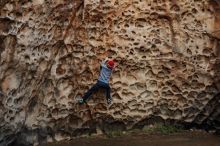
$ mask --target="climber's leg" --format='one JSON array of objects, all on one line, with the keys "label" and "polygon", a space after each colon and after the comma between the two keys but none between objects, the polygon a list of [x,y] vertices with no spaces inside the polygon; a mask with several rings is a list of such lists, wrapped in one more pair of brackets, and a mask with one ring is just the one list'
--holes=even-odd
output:
[{"label": "climber's leg", "polygon": [[92,94],[92,93],[96,92],[100,87],[98,83],[98,82],[90,88],[84,95],[83,98],[82,96],[84,103]]},{"label": "climber's leg", "polygon": [[107,103],[110,104],[111,104],[112,99],[110,93],[111,95],[111,89],[109,85],[105,88],[106,90],[106,95]]},{"label": "climber's leg", "polygon": [[103,82],[99,82],[98,80],[98,82],[101,87],[105,89],[106,93],[106,97],[108,104],[110,104],[112,99],[110,93],[111,93],[111,89],[109,85],[109,84]]}]

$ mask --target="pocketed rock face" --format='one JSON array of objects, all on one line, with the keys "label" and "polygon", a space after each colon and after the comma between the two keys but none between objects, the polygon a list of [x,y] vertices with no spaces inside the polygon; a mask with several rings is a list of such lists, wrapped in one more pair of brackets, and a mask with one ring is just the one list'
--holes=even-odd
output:
[{"label": "pocketed rock face", "polygon": [[[164,120],[173,120],[184,122],[203,123],[214,119],[215,123],[214,127],[219,127],[219,107],[218,98],[213,98],[220,88],[219,83],[219,58],[220,36],[219,32],[220,6],[219,2],[215,0],[181,0],[92,0],[63,0],[57,1],[41,0],[29,1],[25,0],[8,2],[3,0],[0,4],[0,95],[1,104],[0,109],[0,141],[2,145],[22,143],[26,145],[43,143],[48,141],[64,139],[83,134],[95,132],[97,128],[106,131],[111,123],[113,126],[109,128],[129,128],[151,117],[159,117]],[[116,59],[117,65],[110,83],[112,90],[113,104],[108,107],[102,90],[95,94],[86,105],[78,105],[74,99],[78,96],[82,96],[87,89],[95,83],[99,72],[99,62],[107,56]]]}]

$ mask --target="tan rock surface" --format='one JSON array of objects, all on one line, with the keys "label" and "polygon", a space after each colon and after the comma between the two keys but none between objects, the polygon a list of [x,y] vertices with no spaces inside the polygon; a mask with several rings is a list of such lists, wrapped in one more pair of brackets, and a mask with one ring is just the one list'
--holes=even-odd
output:
[{"label": "tan rock surface", "polygon": [[[210,112],[215,111],[215,118],[218,118],[219,112],[217,108],[218,102],[210,102],[219,89],[219,57],[220,3],[216,0],[103,0],[63,0],[55,1],[45,0],[23,1],[12,0],[0,2],[0,94],[1,104],[0,109],[1,117],[0,141],[3,143],[7,136],[10,137],[14,134],[18,134],[31,143],[35,143],[66,138],[93,131],[98,127],[105,127],[106,123],[112,123],[121,127],[131,127],[153,117],[159,117],[164,120],[174,120],[184,122],[189,122],[203,123],[205,119],[209,118]],[[101,90],[91,98],[87,105],[80,106],[75,102],[74,98],[81,95],[96,82],[99,71],[99,62],[107,56],[117,60],[117,66],[111,80],[113,103],[109,108],[106,104],[104,95]],[[206,105],[211,105],[214,109],[206,113]],[[202,114],[202,119],[197,116]]]}]

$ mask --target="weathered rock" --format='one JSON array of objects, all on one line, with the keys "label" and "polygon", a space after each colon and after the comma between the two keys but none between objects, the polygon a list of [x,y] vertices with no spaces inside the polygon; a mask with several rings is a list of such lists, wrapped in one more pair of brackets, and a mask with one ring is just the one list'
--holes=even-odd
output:
[{"label": "weathered rock", "polygon": [[[96,132],[96,128],[100,128],[104,131],[109,129],[110,124],[115,125],[112,127],[125,129],[141,124],[147,124],[148,119],[159,120],[184,122],[210,125],[215,128],[219,126],[219,99],[216,95],[220,89],[219,80],[219,59],[220,35],[219,31],[220,7],[219,0],[184,0],[180,1],[174,0],[111,0],[107,1],[101,0],[62,0],[58,1],[42,0],[29,1],[25,0],[19,1],[0,1],[0,93],[1,99],[0,111],[1,115],[0,132],[0,141],[3,146],[11,143],[30,144],[63,139],[83,134]],[[99,62],[107,56],[116,59],[118,64],[112,77],[111,85],[112,89],[113,103],[110,107],[107,107],[103,91],[94,94],[88,104],[80,106],[75,102],[74,98],[81,95],[96,81],[99,71]]]}]

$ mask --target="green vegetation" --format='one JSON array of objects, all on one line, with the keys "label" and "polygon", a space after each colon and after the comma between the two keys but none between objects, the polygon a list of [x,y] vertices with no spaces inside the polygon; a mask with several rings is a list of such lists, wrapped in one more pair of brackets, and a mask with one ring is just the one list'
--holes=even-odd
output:
[{"label": "green vegetation", "polygon": [[172,125],[167,125],[158,123],[153,125],[147,126],[146,126],[142,129],[130,129],[132,130],[123,131],[119,130],[109,131],[105,133],[109,138],[123,136],[123,135],[136,134],[166,134],[164,135],[175,133],[181,132],[184,130],[180,127],[179,127]]},{"label": "green vegetation", "polygon": [[109,131],[106,133],[107,137],[111,138],[114,137],[118,137],[126,134],[126,132],[124,131],[119,130],[115,130],[113,131]]},{"label": "green vegetation", "polygon": [[145,127],[143,128],[143,132],[145,133],[154,134],[154,133],[157,134],[155,133],[162,134],[168,134],[177,133],[183,131],[183,130],[182,128],[171,125],[158,124],[154,124],[156,125]]}]

